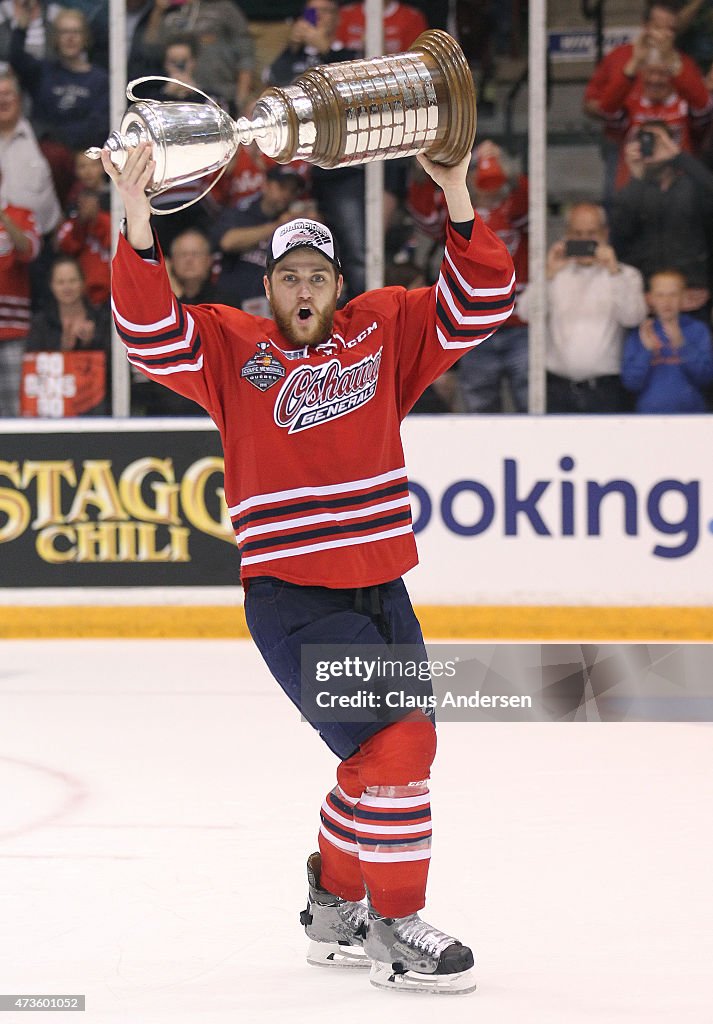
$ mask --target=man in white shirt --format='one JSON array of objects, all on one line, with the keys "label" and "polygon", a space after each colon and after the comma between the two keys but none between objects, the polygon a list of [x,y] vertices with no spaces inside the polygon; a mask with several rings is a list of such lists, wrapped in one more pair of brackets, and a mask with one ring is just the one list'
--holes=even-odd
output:
[{"label": "man in white shirt", "polygon": [[1,72],[0,77],[0,172],[2,176],[4,198],[8,203],[32,210],[40,236],[48,234],[59,224],[62,215],[48,163],[40,150],[34,133],[28,121],[22,116],[20,87],[12,72]]},{"label": "man in white shirt", "polygon": [[[547,386],[547,411],[557,413],[616,413],[628,411],[627,396],[620,379],[622,345],[627,329],[639,325],[647,315],[643,280],[638,270],[620,262],[609,243],[605,212],[601,206],[586,201],[573,206],[568,213],[565,236],[550,247],[547,260],[548,291]],[[529,296],[527,287],[518,300],[516,311],[521,320],[528,320]]]}]

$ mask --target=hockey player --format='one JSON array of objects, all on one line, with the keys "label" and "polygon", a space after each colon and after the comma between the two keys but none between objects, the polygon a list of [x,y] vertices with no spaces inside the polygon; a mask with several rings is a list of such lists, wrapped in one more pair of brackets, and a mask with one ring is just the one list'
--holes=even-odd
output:
[{"label": "hockey player", "polygon": [[132,365],[207,409],[221,433],[225,459],[225,492],[240,551],[246,616],[252,636],[276,679],[338,757],[337,782],[322,804],[319,851],[308,860],[309,898],[301,919],[311,940],[308,960],[317,963],[370,966],[372,983],[390,989],[446,992],[473,991],[471,949],[421,920],[430,854],[431,826],[428,779],[437,744],[432,716],[421,710],[395,712],[395,720],[376,711],[351,722],[340,709],[314,712],[314,693],[299,660],[306,645],[369,645],[388,656],[405,644],[427,661],[421,631],[400,576],[417,563],[399,424],[424,389],[469,349],[486,339],[511,313],[515,286],[512,262],[504,244],[474,214],[466,183],[468,158],[450,169],[418,158],[444,192],[449,218],[441,277],[436,287],[410,291],[392,287],[365,293],[336,311],[343,278],[331,231],[313,220],[298,219],[276,227],[269,249],[264,286],[275,319],[256,318],[238,309],[212,305],[185,308],[172,296],[162,257],[151,232],[146,189],[155,171],[149,143],[133,149],[121,173],[103,151],[103,166],[118,188],[126,209],[126,228],[114,259],[113,299],[116,322]]}]

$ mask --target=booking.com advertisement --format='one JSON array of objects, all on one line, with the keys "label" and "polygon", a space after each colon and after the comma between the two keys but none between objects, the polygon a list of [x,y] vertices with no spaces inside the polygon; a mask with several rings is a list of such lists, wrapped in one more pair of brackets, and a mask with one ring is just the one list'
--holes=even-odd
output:
[{"label": "booking.com advertisement", "polygon": [[[422,605],[708,605],[713,595],[710,567],[713,514],[713,431],[707,417],[621,417],[411,416],[402,428],[420,565],[406,576],[413,602]],[[3,586],[231,586],[238,581],[238,557],[224,502],[219,436],[212,425],[141,421],[87,425],[74,420],[72,426],[13,428],[0,433],[0,581]]]},{"label": "booking.com advertisement", "polygon": [[421,565],[408,575],[409,592],[416,603],[487,605],[571,604],[610,605],[708,605],[713,595],[710,567],[713,544],[713,431],[707,417],[443,417],[439,419],[413,417],[405,423],[404,437]]}]

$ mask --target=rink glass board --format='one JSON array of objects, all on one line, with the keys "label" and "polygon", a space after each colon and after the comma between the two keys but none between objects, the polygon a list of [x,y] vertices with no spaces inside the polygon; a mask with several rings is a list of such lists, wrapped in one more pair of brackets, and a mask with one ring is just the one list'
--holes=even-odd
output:
[{"label": "rink glass board", "polygon": [[223,495],[223,460],[219,436],[214,429],[177,430],[163,429],[125,430],[116,426],[106,430],[0,433],[0,579],[3,587],[155,586],[174,585],[214,586],[239,584],[239,558]]}]

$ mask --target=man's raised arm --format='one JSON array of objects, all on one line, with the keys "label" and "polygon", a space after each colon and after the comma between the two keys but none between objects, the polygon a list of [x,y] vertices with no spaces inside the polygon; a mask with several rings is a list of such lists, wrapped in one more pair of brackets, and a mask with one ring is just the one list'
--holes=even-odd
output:
[{"label": "man's raised arm", "polygon": [[126,217],[125,237],[120,236],[117,251],[112,264],[112,307],[118,334],[126,347],[129,362],[149,378],[198,403],[213,416],[215,408],[214,388],[208,366],[207,351],[212,350],[213,373],[220,376],[223,371],[220,354],[220,325],[207,307],[184,307],[174,296],[159,247],[155,243],[150,221],[151,209],[146,191],[155,169],[150,143],[144,143],[130,151],[124,168],[120,171],[111,162],[108,149],[102,150],[102,163],[124,202]]},{"label": "man's raised arm", "polygon": [[466,182],[470,156],[451,168],[433,163],[421,153],[416,159],[443,191],[448,211],[445,249],[438,282],[435,287],[405,293],[402,298],[405,315],[398,364],[400,414],[405,415],[426,387],[451,366],[468,350],[486,340],[512,314],[515,294],[515,277],[512,259],[503,241],[488,228],[474,210]]},{"label": "man's raised arm", "polygon": [[124,168],[120,171],[113,164],[110,157],[110,151],[106,148],[102,150],[101,158],[104,169],[116,187],[124,203],[127,224],[126,237],[130,245],[137,251],[142,252],[153,248],[153,235],[150,223],[151,209],[146,190],[152,179],[155,168],[155,162],[152,157],[152,143],[145,142],[130,151]]}]

